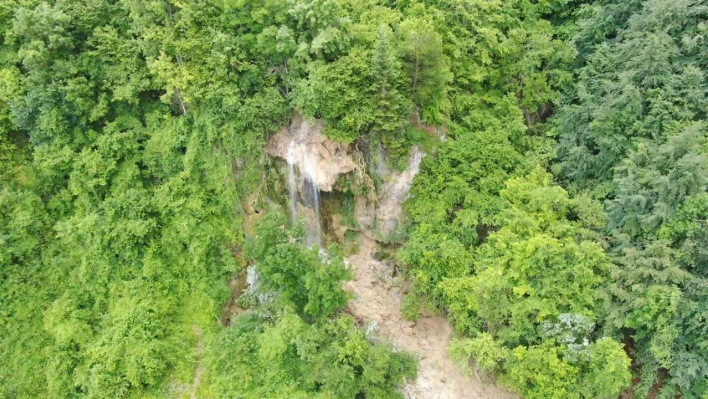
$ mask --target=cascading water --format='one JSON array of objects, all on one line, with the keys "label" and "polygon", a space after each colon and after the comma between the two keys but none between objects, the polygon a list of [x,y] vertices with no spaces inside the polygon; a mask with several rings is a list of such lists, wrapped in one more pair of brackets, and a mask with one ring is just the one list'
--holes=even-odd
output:
[{"label": "cascading water", "polygon": [[305,177],[303,184],[304,197],[306,205],[311,208],[314,214],[312,220],[308,220],[306,224],[308,231],[308,245],[317,244],[319,248],[322,248],[321,218],[320,214],[319,197],[319,190],[316,184],[312,179]]},{"label": "cascading water", "polygon": [[294,159],[296,146],[294,140],[292,140],[289,145],[286,159],[287,163],[288,173],[288,182],[290,202],[290,210],[291,224],[295,225],[298,219],[297,198],[297,181],[294,168]]},{"label": "cascading water", "polygon": [[[299,165],[301,188],[304,206],[311,208],[314,214],[313,220],[306,220],[306,226],[308,233],[308,245],[317,244],[318,248],[322,248],[322,239],[320,205],[320,196],[319,189],[316,178],[317,174],[315,163],[313,161],[314,154],[308,153],[307,142],[309,127],[307,121],[303,121],[296,137],[292,137],[288,149],[287,159],[288,169],[288,179],[290,202],[291,219],[294,224],[298,219],[298,180],[295,171],[295,164]],[[307,219],[309,215],[302,213]]]}]

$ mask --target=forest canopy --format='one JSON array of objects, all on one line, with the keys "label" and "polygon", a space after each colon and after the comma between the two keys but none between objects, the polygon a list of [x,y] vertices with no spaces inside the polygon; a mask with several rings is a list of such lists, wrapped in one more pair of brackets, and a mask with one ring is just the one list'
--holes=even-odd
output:
[{"label": "forest canopy", "polygon": [[[340,245],[308,247],[303,224],[288,223],[286,190],[276,164],[265,152],[266,141],[296,114],[323,122],[325,134],[362,157],[357,173],[371,175],[369,191],[352,189],[352,195],[374,195],[383,185],[379,170],[402,171],[414,148],[425,152],[395,235],[380,244],[404,280],[403,316],[414,322],[422,312],[444,315],[456,331],[447,351],[460,369],[529,398],[707,398],[708,386],[708,0],[3,0],[0,4],[0,398],[403,398],[402,387],[416,378],[418,356],[371,337],[365,323],[350,314],[345,283],[355,278]],[[250,288],[236,287],[250,275]]]}]

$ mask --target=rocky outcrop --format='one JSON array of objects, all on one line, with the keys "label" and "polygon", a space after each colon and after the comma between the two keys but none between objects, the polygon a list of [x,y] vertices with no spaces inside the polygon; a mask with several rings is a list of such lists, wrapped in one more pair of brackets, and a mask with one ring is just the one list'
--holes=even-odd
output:
[{"label": "rocky outcrop", "polygon": [[323,124],[321,120],[317,120],[313,123],[308,121],[296,114],[293,118],[290,126],[281,130],[270,139],[266,149],[269,155],[287,160],[297,167],[300,173],[310,179],[318,187],[320,191],[331,192],[339,176],[354,171],[357,166],[347,151],[348,145],[345,143],[332,141],[323,134]]},{"label": "rocky outcrop", "polygon": [[418,173],[420,168],[420,164],[425,154],[416,147],[414,147],[410,156],[407,168],[401,172],[392,172],[389,180],[382,185],[380,192],[378,204],[376,211],[376,222],[379,235],[386,239],[392,233],[400,221],[402,216],[402,204],[408,199],[413,180]]},{"label": "rocky outcrop", "polygon": [[[370,238],[387,241],[400,222],[403,214],[402,204],[408,199],[413,180],[418,173],[422,159],[426,155],[415,146],[410,155],[407,168],[402,171],[390,171],[385,165],[385,161],[379,163],[378,167],[379,177],[384,180],[379,189],[374,202],[364,197],[356,197],[355,216],[363,234]],[[378,159],[385,159],[386,154],[380,152]]]},{"label": "rocky outcrop", "polygon": [[[358,182],[359,187],[366,186],[367,197],[357,195],[354,215],[362,234],[370,238],[384,241],[389,239],[401,220],[403,202],[408,198],[414,177],[417,175],[424,153],[416,147],[412,149],[407,168],[402,171],[391,170],[386,163],[387,154],[380,146],[376,155],[375,171],[382,183],[374,193],[373,181],[368,175],[361,154],[352,152],[346,143],[331,140],[323,134],[323,124],[321,120],[310,122],[295,113],[290,125],[271,137],[266,148],[269,155],[283,159],[288,163],[288,174],[291,202],[291,213],[296,217],[305,215],[306,227],[312,225],[312,231],[318,230],[315,225],[320,215],[316,213],[311,215],[298,204],[298,198],[303,199],[302,203],[316,211],[319,205],[304,200],[314,186],[316,191],[329,192],[338,190],[337,181],[341,176],[353,172],[353,180]],[[343,233],[337,229],[337,221],[333,219],[333,215],[321,215],[325,218],[331,219],[327,224],[336,237]],[[297,169],[297,179],[293,169]],[[305,185],[306,180],[313,184]]]},{"label": "rocky outcrop", "polygon": [[368,199],[362,196],[357,196],[355,204],[355,218],[362,233],[369,238],[374,239],[373,232],[375,226],[376,210],[375,203],[367,200]]}]

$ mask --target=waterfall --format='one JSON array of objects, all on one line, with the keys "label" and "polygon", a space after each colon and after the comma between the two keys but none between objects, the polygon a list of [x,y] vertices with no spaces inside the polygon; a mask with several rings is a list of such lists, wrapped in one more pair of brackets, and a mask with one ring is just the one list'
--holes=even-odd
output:
[{"label": "waterfall", "polygon": [[305,177],[303,183],[303,192],[302,194],[303,202],[307,210],[311,210],[311,212],[304,212],[306,219],[305,221],[308,234],[308,245],[316,244],[321,248],[322,244],[320,215],[319,202],[319,191],[316,184],[312,179]]},{"label": "waterfall", "polygon": [[292,137],[288,147],[287,159],[288,169],[288,181],[290,200],[290,206],[291,220],[293,224],[297,222],[298,218],[298,180],[295,171],[295,165],[297,164],[300,174],[301,189],[303,201],[306,208],[311,208],[314,214],[312,218],[308,218],[309,215],[303,211],[303,215],[306,219],[306,226],[308,234],[308,245],[316,244],[321,250],[322,246],[322,234],[320,208],[320,192],[317,183],[317,173],[316,158],[319,154],[312,154],[308,153],[307,140],[309,129],[307,122],[303,120],[296,137]]},{"label": "waterfall", "polygon": [[287,154],[288,182],[290,202],[290,210],[291,224],[294,225],[298,222],[297,196],[297,182],[294,167],[294,158],[296,146],[294,140],[292,140],[289,145]]}]

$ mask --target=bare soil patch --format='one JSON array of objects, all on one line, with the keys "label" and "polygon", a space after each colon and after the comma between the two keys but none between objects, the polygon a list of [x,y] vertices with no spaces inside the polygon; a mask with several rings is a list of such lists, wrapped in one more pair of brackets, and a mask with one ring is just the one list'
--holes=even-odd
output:
[{"label": "bare soil patch", "polygon": [[484,384],[474,377],[467,377],[447,356],[447,346],[453,332],[451,325],[444,318],[435,316],[422,317],[416,322],[405,321],[401,315],[401,302],[404,295],[399,288],[393,285],[390,276],[386,275],[385,266],[373,257],[376,247],[376,242],[366,237],[362,237],[362,242],[358,253],[347,258],[355,278],[344,286],[355,297],[348,303],[348,310],[357,318],[376,323],[379,339],[390,342],[396,347],[415,353],[420,357],[418,379],[404,387],[404,395],[409,399],[475,399],[482,398],[505,399],[519,399],[516,395],[496,386]]}]

